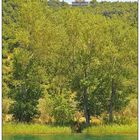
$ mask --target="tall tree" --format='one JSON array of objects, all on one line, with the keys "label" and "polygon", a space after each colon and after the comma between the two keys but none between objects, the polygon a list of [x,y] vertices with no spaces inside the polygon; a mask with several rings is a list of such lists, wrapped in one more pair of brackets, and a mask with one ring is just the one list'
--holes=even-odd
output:
[{"label": "tall tree", "polygon": [[15,120],[21,122],[30,122],[35,117],[37,117],[38,113],[39,113],[37,107],[39,98],[41,98],[42,94],[41,82],[42,68],[37,65],[37,61],[33,58],[33,54],[25,50],[23,52],[22,48],[21,50],[18,50],[15,52],[13,66],[14,64],[13,77],[13,87],[11,91],[10,97],[14,100],[14,103],[12,104],[10,112],[12,113]]}]

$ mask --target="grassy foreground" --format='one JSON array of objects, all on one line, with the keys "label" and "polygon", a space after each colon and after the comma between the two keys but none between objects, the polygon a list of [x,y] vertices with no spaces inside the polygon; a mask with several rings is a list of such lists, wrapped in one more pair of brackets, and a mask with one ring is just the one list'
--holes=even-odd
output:
[{"label": "grassy foreground", "polygon": [[[61,127],[45,125],[33,124],[3,124],[3,132],[4,136],[6,134],[12,135],[19,134],[27,134],[38,135],[45,134],[43,135],[52,134],[71,134],[71,128],[69,127]],[[120,134],[124,135],[129,134],[137,134],[137,124],[132,124],[134,125],[105,125],[90,127],[83,130],[83,134],[98,135],[111,135]]]},{"label": "grassy foreground", "polygon": [[124,135],[128,134],[133,135],[133,134],[136,135],[138,131],[137,124],[133,124],[131,125],[105,125],[94,127],[90,127],[84,130],[83,132],[84,134],[103,135],[113,135],[117,134]]},{"label": "grassy foreground", "polygon": [[32,124],[3,124],[3,134],[7,134],[11,135],[16,134],[63,134],[67,133],[65,134],[69,134],[71,133],[71,129],[68,127],[51,126],[47,125],[33,124]]}]

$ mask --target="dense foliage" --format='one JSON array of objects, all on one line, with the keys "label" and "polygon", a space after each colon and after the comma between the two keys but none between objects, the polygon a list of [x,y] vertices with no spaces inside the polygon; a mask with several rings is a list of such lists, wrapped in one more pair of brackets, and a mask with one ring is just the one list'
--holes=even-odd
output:
[{"label": "dense foliage", "polygon": [[98,3],[94,1],[87,7],[72,7],[67,4],[60,4],[59,1],[50,1],[49,4],[45,1],[37,1],[3,0],[3,102],[9,100],[10,105],[10,110],[6,112],[12,114],[15,121],[24,122],[30,122],[37,118],[39,120],[45,116],[45,121],[40,122],[47,123],[54,122],[60,124],[70,123],[76,119],[78,114],[84,115],[87,125],[89,125],[92,116],[99,118],[107,118],[107,122],[114,122],[115,113],[120,113],[125,110],[130,101],[137,98],[137,28],[137,3],[121,3],[117,2],[113,3],[106,2]]}]

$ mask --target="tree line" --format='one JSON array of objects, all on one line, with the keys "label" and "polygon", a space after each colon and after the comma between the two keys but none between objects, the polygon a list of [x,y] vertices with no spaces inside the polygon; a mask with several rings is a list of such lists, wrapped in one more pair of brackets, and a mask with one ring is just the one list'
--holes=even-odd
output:
[{"label": "tree line", "polygon": [[137,98],[137,51],[138,47],[137,40],[137,3],[118,3],[120,2],[112,3],[106,2],[93,4],[87,7],[73,7],[66,5],[57,6],[50,5],[45,1],[33,1],[29,0],[25,1],[15,0],[3,0],[2,22],[3,30],[2,36],[3,46],[2,52],[3,72],[2,81],[3,79],[3,115],[5,110],[5,106],[9,105],[8,111],[6,113],[12,114],[13,121],[22,122],[31,122],[36,118],[38,118],[44,114],[46,119],[50,121],[54,120],[57,124],[66,124],[74,121],[76,114],[80,112],[85,118],[86,125],[89,125],[92,116],[96,117],[100,117],[104,114],[106,114],[108,124],[114,122],[114,114],[121,111],[126,108],[129,103],[133,98]]}]

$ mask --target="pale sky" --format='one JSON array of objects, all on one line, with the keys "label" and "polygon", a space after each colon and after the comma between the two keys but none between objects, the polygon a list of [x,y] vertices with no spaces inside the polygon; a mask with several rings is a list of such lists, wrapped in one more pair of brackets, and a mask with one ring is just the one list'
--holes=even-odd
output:
[{"label": "pale sky", "polygon": [[[97,0],[98,2],[105,1],[109,1],[113,2],[118,1],[123,2],[127,1],[128,2],[133,2],[138,0]],[[70,4],[74,1],[76,0],[64,0],[64,1],[69,3]],[[84,0],[89,2],[91,0]]]}]

